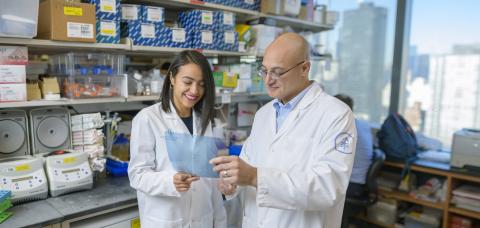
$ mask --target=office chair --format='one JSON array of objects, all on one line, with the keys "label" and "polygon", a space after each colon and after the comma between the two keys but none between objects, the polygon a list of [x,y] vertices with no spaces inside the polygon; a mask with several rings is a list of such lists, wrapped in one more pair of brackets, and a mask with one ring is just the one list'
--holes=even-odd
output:
[{"label": "office chair", "polygon": [[365,210],[370,206],[376,203],[378,198],[377,187],[377,182],[376,180],[385,160],[385,155],[383,151],[378,149],[373,151],[372,162],[367,173],[366,182],[367,194],[363,197],[347,197],[345,203],[343,216],[342,221],[342,228],[347,228],[349,223],[349,218]]}]

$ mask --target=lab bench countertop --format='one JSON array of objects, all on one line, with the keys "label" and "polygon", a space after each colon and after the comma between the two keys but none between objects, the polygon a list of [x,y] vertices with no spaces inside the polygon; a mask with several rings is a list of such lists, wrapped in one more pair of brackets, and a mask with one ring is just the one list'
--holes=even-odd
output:
[{"label": "lab bench countertop", "polygon": [[13,212],[13,216],[0,224],[0,227],[39,227],[59,223],[66,220],[94,213],[113,208],[136,203],[136,191],[130,187],[128,177],[103,177],[96,180],[93,189],[85,191],[78,192],[56,197],[50,197],[44,200],[34,201],[14,206],[7,211]]}]

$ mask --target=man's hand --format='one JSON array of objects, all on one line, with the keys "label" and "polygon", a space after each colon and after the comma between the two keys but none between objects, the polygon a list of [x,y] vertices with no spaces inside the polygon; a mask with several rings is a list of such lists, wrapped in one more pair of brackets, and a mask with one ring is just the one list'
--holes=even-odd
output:
[{"label": "man's hand", "polygon": [[233,185],[249,185],[255,187],[257,186],[257,168],[251,166],[245,162],[237,156],[220,156],[222,157],[217,157],[211,160],[210,159],[210,163],[214,165],[213,170],[220,173],[221,179],[219,182],[223,182],[223,184],[228,185],[228,184]]},{"label": "man's hand", "polygon": [[223,194],[226,195],[233,195],[236,191],[237,186],[235,185],[230,184],[226,184],[223,179],[224,178],[220,178],[217,183],[218,190]]},{"label": "man's hand", "polygon": [[176,173],[173,177],[173,182],[177,191],[180,192],[184,192],[188,191],[190,187],[192,182],[199,180],[201,178],[185,173]]}]

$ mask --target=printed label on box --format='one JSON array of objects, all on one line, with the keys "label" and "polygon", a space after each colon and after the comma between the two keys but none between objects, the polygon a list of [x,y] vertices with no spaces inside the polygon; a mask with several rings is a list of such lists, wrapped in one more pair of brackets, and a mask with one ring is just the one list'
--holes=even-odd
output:
[{"label": "printed label on box", "polygon": [[68,6],[64,7],[64,13],[65,15],[74,16],[82,16],[83,14],[83,9],[79,7],[66,7]]},{"label": "printed label on box", "polygon": [[116,13],[116,0],[100,0],[100,11],[103,12],[112,13]]},{"label": "printed label on box", "polygon": [[172,29],[172,41],[175,42],[185,42],[186,38],[186,33],[184,29]]},{"label": "printed label on box", "polygon": [[25,83],[26,79],[26,67],[22,65],[0,65],[0,83]]},{"label": "printed label on box", "polygon": [[124,20],[137,20],[138,18],[138,10],[137,6],[125,5],[126,6],[122,6],[121,11],[123,21]]},{"label": "printed label on box", "polygon": [[224,35],[224,42],[227,44],[233,44],[235,41],[235,36],[234,32],[225,32]]},{"label": "printed label on box", "polygon": [[26,65],[28,62],[28,51],[27,47],[17,46],[0,46],[0,65]]},{"label": "printed label on box", "polygon": [[202,11],[201,19],[201,23],[203,24],[212,25],[213,23],[213,12],[211,11]]},{"label": "printed label on box", "polygon": [[151,24],[142,24],[141,27],[141,37],[146,38],[155,38],[155,26]]},{"label": "printed label on box", "polygon": [[202,43],[211,44],[213,43],[213,32],[211,31],[202,31],[201,34],[201,41]]},{"label": "printed label on box", "polygon": [[245,3],[250,4],[254,4],[254,0],[244,0]]},{"label": "printed label on box", "polygon": [[100,34],[104,36],[115,36],[116,34],[116,26],[115,22],[101,21],[100,24]]},{"label": "printed label on box", "polygon": [[147,20],[150,21],[159,22],[163,21],[163,12],[162,8],[154,7],[148,7],[147,10]]},{"label": "printed label on box", "polygon": [[26,84],[0,84],[0,102],[23,101],[26,101]]},{"label": "printed label on box", "polygon": [[234,25],[233,18],[233,13],[229,12],[224,12],[223,17],[223,24],[228,25]]},{"label": "printed label on box", "polygon": [[83,38],[92,39],[94,36],[94,28],[93,24],[78,23],[72,22],[67,22],[67,37],[72,38]]}]

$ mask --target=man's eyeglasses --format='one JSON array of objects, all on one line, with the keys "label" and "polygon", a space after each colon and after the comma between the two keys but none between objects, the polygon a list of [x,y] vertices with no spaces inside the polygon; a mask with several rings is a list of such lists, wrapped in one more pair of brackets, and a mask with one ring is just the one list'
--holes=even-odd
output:
[{"label": "man's eyeglasses", "polygon": [[279,70],[278,68],[268,71],[265,66],[260,66],[257,70],[257,74],[261,77],[265,79],[267,75],[270,75],[271,79],[277,80],[278,79],[283,75],[287,73],[293,69],[301,65],[307,61],[305,60],[303,61],[298,63],[292,67],[282,72],[280,68]]}]

